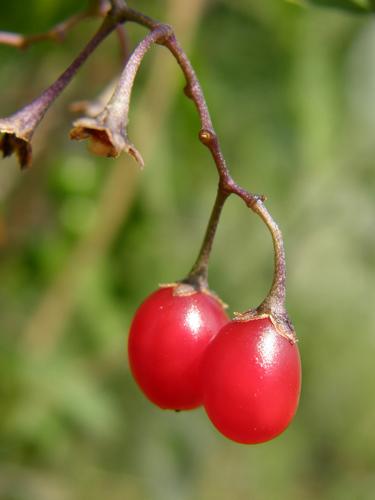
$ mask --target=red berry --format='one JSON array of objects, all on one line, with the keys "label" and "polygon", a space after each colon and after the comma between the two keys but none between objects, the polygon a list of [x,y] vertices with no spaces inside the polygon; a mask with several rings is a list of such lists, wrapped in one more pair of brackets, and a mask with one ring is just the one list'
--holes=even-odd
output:
[{"label": "red berry", "polygon": [[270,440],[284,431],[291,421],[296,411],[299,399],[301,382],[301,366],[299,352],[297,345],[278,333],[270,318],[258,318],[247,321],[232,321],[224,326],[208,347],[205,354],[203,364],[204,394],[204,406],[209,417],[218,430],[227,437],[240,443],[253,444]]},{"label": "red berry", "polygon": [[209,342],[229,320],[221,304],[213,297],[207,293],[199,292],[182,296],[174,295],[174,287],[165,287],[159,289],[150,295],[141,305],[136,313],[131,326],[128,344],[128,350],[130,366],[133,375],[146,396],[159,407],[167,409],[191,409],[202,404],[201,361],[204,352]]}]

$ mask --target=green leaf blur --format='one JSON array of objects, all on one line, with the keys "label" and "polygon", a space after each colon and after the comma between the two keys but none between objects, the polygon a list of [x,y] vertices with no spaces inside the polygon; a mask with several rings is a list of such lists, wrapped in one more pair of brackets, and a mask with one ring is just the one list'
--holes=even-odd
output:
[{"label": "green leaf blur", "polygon": [[[368,13],[375,10],[375,2],[372,0],[306,0],[310,3],[320,7],[330,7],[343,10],[352,13]],[[297,4],[300,0],[296,0]],[[301,0],[302,4],[303,0]],[[294,1],[290,0],[288,1]]]}]

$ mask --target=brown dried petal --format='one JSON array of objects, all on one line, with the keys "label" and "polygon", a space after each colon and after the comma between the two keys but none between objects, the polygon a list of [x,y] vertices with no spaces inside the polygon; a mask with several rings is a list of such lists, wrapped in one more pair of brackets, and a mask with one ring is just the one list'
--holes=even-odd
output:
[{"label": "brown dried petal", "polygon": [[72,130],[70,132],[70,138],[74,140],[81,140],[88,139],[90,150],[95,154],[101,156],[112,157],[116,158],[124,151],[133,157],[137,161],[141,168],[145,165],[142,156],[134,146],[128,139],[126,135],[117,132],[106,126],[101,124],[99,120],[90,118],[83,118],[74,122]]},{"label": "brown dried petal", "polygon": [[17,137],[15,133],[4,132],[1,128],[0,131],[2,134],[0,137],[0,151],[2,151],[4,158],[9,156],[15,153],[21,168],[23,169],[29,167],[32,161],[32,148],[30,143],[28,140],[18,137]]}]

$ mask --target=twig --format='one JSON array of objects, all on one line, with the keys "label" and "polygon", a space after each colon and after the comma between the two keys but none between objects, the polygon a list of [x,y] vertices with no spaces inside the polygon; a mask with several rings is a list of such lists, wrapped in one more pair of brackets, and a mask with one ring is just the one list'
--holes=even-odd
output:
[{"label": "twig", "polygon": [[17,33],[2,31],[0,31],[0,44],[8,45],[20,49],[26,49],[35,43],[42,41],[49,40],[57,42],[62,42],[69,31],[82,21],[88,18],[93,17],[104,16],[108,10],[108,4],[105,9],[102,1],[95,1],[89,8],[73,15],[64,21],[57,24],[46,32],[29,35],[24,35]]},{"label": "twig", "polygon": [[116,27],[120,19],[119,15],[116,11],[111,10],[104,19],[100,28],[79,54],[69,66],[52,85],[47,88],[41,95],[29,104],[14,114],[8,117],[0,119],[0,134],[3,134],[0,140],[0,150],[2,150],[4,157],[16,153],[22,168],[29,166],[32,160],[32,151],[30,141],[35,130],[38,125],[51,105],[72,79],[78,70],[90,55],[97,47]]},{"label": "twig", "polygon": [[119,41],[120,52],[122,61],[125,64],[129,57],[130,53],[130,49],[129,47],[130,45],[127,32],[124,25],[118,25],[116,29],[118,41]]}]

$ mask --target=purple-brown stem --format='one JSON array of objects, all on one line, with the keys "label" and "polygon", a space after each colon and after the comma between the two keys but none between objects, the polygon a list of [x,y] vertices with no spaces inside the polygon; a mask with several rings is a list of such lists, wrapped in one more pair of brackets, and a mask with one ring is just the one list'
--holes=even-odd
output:
[{"label": "purple-brown stem", "polygon": [[200,289],[208,289],[208,263],[214,239],[223,207],[228,195],[219,185],[215,201],[210,217],[202,245],[199,252],[197,259],[192,268],[188,276],[183,282],[190,284],[195,288]]},{"label": "purple-brown stem", "polygon": [[122,62],[124,64],[125,64],[129,57],[130,53],[130,44],[127,32],[124,25],[119,24],[116,29],[119,45]]},{"label": "purple-brown stem", "polygon": [[45,90],[40,96],[22,110],[22,112],[28,111],[32,118],[35,127],[48,109],[51,104],[60,94],[70,82],[78,70],[90,55],[105,38],[114,30],[116,25],[108,18],[106,18],[97,32],[80,53],[69,66],[52,85]]},{"label": "purple-brown stem", "polygon": [[274,272],[273,281],[269,292],[266,298],[258,308],[258,312],[266,312],[281,313],[283,312],[286,296],[286,270],[285,253],[283,240],[281,230],[271,216],[263,202],[259,201],[252,208],[261,218],[268,228],[272,236],[274,251]]}]

